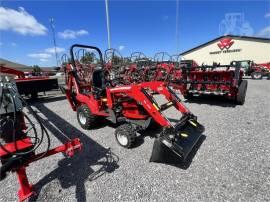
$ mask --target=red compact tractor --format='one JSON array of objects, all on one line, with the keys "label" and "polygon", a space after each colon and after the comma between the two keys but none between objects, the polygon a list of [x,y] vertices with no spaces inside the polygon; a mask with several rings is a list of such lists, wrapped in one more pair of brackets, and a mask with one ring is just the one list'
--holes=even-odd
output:
[{"label": "red compact tractor", "polygon": [[[179,156],[184,160],[190,152],[200,137],[203,131],[203,127],[197,122],[197,118],[185,107],[178,96],[163,82],[158,81],[150,82],[143,82],[139,84],[134,84],[124,85],[122,81],[118,82],[122,78],[117,78],[105,77],[104,66],[101,51],[96,47],[84,45],[79,45],[75,44],[70,49],[71,63],[66,65],[66,69],[67,81],[65,90],[66,96],[73,110],[77,112],[77,119],[82,128],[89,129],[98,124],[97,119],[106,119],[118,125],[115,131],[115,137],[119,145],[129,149],[134,146],[136,141],[138,132],[144,130],[153,122],[157,124],[162,128],[162,132],[158,135],[155,143],[161,143],[163,146]],[[79,74],[81,68],[88,68],[83,64],[74,60],[74,51],[79,48],[91,49],[92,54],[95,52],[98,57],[96,60],[95,68],[92,75],[85,75]],[[172,106],[182,114],[177,123],[173,124],[162,112]],[[164,96],[169,102],[159,105],[152,94],[158,94]],[[151,161],[158,161],[158,155],[153,154]],[[110,83],[114,83],[113,87]]]},{"label": "red compact tractor", "polygon": [[257,64],[250,60],[244,60],[240,61],[234,61],[231,63],[236,63],[243,68],[245,75],[253,77],[251,78],[256,80],[261,79],[264,77],[268,77],[269,80],[270,78],[270,62],[266,63]]},{"label": "red compact tractor", "polygon": [[195,95],[204,95],[202,94],[211,95],[215,95],[224,96],[235,101],[239,104],[244,104],[247,88],[247,81],[242,79],[244,73],[241,69],[241,67],[237,64],[226,65],[214,64],[211,66],[205,65],[199,66],[195,65],[193,66],[191,62],[183,63],[182,70],[182,77],[179,81],[182,85],[181,91],[185,98],[189,98]]}]

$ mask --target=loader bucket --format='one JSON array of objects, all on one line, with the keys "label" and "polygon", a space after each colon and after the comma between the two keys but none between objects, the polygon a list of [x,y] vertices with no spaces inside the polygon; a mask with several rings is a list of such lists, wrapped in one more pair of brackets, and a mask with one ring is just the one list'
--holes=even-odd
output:
[{"label": "loader bucket", "polygon": [[166,128],[155,141],[153,147],[152,154],[149,162],[165,163],[170,164],[176,164],[184,162],[196,144],[200,139],[204,131],[204,127],[195,120],[188,120],[183,124],[181,124],[181,127],[171,128]]}]

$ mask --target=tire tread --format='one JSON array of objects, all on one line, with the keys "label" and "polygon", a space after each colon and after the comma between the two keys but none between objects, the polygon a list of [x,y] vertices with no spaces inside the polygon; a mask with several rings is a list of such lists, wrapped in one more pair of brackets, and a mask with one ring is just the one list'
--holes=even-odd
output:
[{"label": "tire tread", "polygon": [[[115,137],[117,141],[117,143],[121,146],[125,147],[126,148],[132,148],[135,144],[137,135],[136,137],[136,131],[131,124],[127,123],[125,123],[121,125],[116,128],[115,133]],[[117,134],[119,131],[124,132],[127,136],[128,140],[128,144],[125,146],[121,145],[118,141],[117,138]]]}]

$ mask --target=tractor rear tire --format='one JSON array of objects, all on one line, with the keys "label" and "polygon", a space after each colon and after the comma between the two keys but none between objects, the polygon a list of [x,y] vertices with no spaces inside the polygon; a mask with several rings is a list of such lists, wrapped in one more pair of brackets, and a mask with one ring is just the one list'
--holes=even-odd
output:
[{"label": "tractor rear tire", "polygon": [[193,98],[193,94],[188,92],[184,95],[183,95],[186,100],[192,99]]},{"label": "tractor rear tire", "polygon": [[238,91],[236,98],[237,105],[238,104],[243,105],[245,102],[246,93],[247,89],[248,83],[246,80],[242,80],[239,86]]},{"label": "tractor rear tire", "polygon": [[37,100],[38,96],[38,92],[32,92],[31,95],[31,99],[33,100]]},{"label": "tractor rear tire", "polygon": [[96,120],[96,116],[93,115],[87,105],[82,105],[78,107],[77,112],[77,119],[80,125],[83,129],[88,130],[92,128]]},{"label": "tractor rear tire", "polygon": [[260,72],[253,72],[251,75],[252,79],[259,80],[263,78],[263,74]]},{"label": "tractor rear tire", "polygon": [[117,143],[121,146],[125,148],[131,148],[135,145],[137,134],[136,136],[136,131],[132,125],[128,123],[125,123],[117,127],[117,129],[115,131],[115,136]]}]

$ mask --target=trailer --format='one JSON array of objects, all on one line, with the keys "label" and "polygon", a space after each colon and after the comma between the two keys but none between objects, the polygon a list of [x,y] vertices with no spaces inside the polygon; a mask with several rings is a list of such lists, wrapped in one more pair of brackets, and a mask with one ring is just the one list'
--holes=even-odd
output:
[{"label": "trailer", "polygon": [[28,96],[30,95],[32,99],[36,99],[38,97],[38,93],[40,92],[44,92],[56,89],[58,89],[58,80],[55,78],[51,78],[47,76],[43,76],[27,77],[25,76],[24,72],[7,67],[1,66],[0,67],[0,73],[3,74],[7,74],[14,75],[16,76],[15,80],[18,90],[18,92],[22,95]]}]

